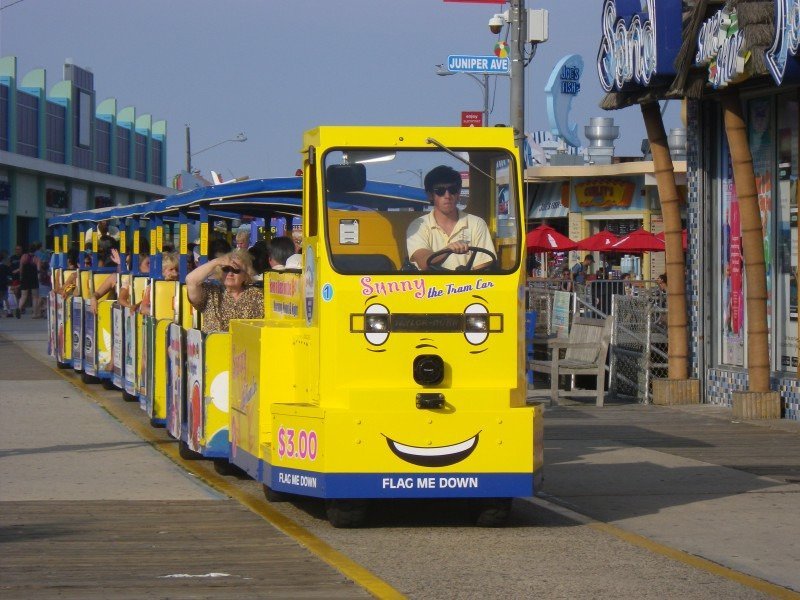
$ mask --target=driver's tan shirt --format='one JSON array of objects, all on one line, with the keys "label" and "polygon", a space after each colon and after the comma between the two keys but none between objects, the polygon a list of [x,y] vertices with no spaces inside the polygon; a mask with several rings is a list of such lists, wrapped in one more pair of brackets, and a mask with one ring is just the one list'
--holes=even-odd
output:
[{"label": "driver's tan shirt", "polygon": [[[479,217],[458,211],[459,218],[449,237],[434,219],[434,210],[414,220],[407,229],[407,248],[409,260],[418,249],[425,249],[435,252],[443,249],[453,242],[458,241],[463,242],[471,246],[485,249],[495,254],[494,247],[489,230],[485,222]],[[456,266],[466,266],[471,253],[462,254],[452,254],[439,265],[448,270],[455,270]],[[491,262],[491,257],[483,253],[477,253],[472,268]]]}]

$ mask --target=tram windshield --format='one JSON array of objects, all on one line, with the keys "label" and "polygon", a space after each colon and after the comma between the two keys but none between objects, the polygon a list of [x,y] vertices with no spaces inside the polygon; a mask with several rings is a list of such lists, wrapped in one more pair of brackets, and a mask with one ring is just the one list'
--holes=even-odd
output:
[{"label": "tram windshield", "polygon": [[423,271],[434,273],[451,273],[455,271],[480,270],[496,273],[509,273],[517,269],[521,255],[516,181],[511,154],[504,150],[440,148],[416,151],[387,149],[329,151],[325,156],[325,211],[328,247],[333,268],[340,273],[359,274]]}]

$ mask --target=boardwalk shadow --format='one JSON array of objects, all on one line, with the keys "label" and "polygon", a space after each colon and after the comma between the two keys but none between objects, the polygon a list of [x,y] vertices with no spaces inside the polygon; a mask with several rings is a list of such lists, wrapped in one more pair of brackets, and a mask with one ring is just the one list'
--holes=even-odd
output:
[{"label": "boardwalk shadow", "polygon": [[0,458],[5,458],[15,456],[19,456],[45,454],[67,452],[98,452],[110,450],[120,450],[150,446],[147,441],[139,440],[141,441],[117,442],[112,442],[85,444],[64,444],[34,448],[13,448],[0,450]]},{"label": "boardwalk shadow", "polygon": [[781,446],[781,439],[792,445],[798,441],[790,433],[779,439],[761,436],[762,431],[749,430],[725,420],[706,418],[650,407],[625,407],[617,410],[559,407],[548,411],[545,420],[545,463],[543,493],[581,513],[602,521],[611,521],[654,514],[668,508],[769,490],[786,485],[788,480],[771,480],[759,475],[795,472],[799,461],[792,450]]}]

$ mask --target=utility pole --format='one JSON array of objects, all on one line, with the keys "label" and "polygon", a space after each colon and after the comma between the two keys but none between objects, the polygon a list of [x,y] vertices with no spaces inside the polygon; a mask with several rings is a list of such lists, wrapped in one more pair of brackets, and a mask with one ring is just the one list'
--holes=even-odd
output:
[{"label": "utility pole", "polygon": [[192,170],[191,159],[191,153],[190,130],[190,124],[185,124],[185,141],[186,163],[186,171],[191,174]]},{"label": "utility pole", "polygon": [[514,140],[520,156],[524,161],[523,153],[525,132],[524,121],[524,64],[525,24],[525,0],[510,0],[510,6],[508,20],[510,27],[510,116],[511,124],[514,130]]}]

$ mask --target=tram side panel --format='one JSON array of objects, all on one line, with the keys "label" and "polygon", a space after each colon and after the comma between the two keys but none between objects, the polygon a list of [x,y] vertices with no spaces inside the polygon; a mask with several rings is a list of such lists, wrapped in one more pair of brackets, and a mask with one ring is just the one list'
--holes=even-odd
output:
[{"label": "tram side panel", "polygon": [[231,321],[232,348],[231,397],[231,460],[257,480],[272,487],[269,471],[275,442],[272,427],[272,412],[276,403],[296,405],[318,403],[318,337],[315,330],[306,325],[303,309],[302,280],[300,274],[271,272],[265,277],[265,319],[257,321]]}]

